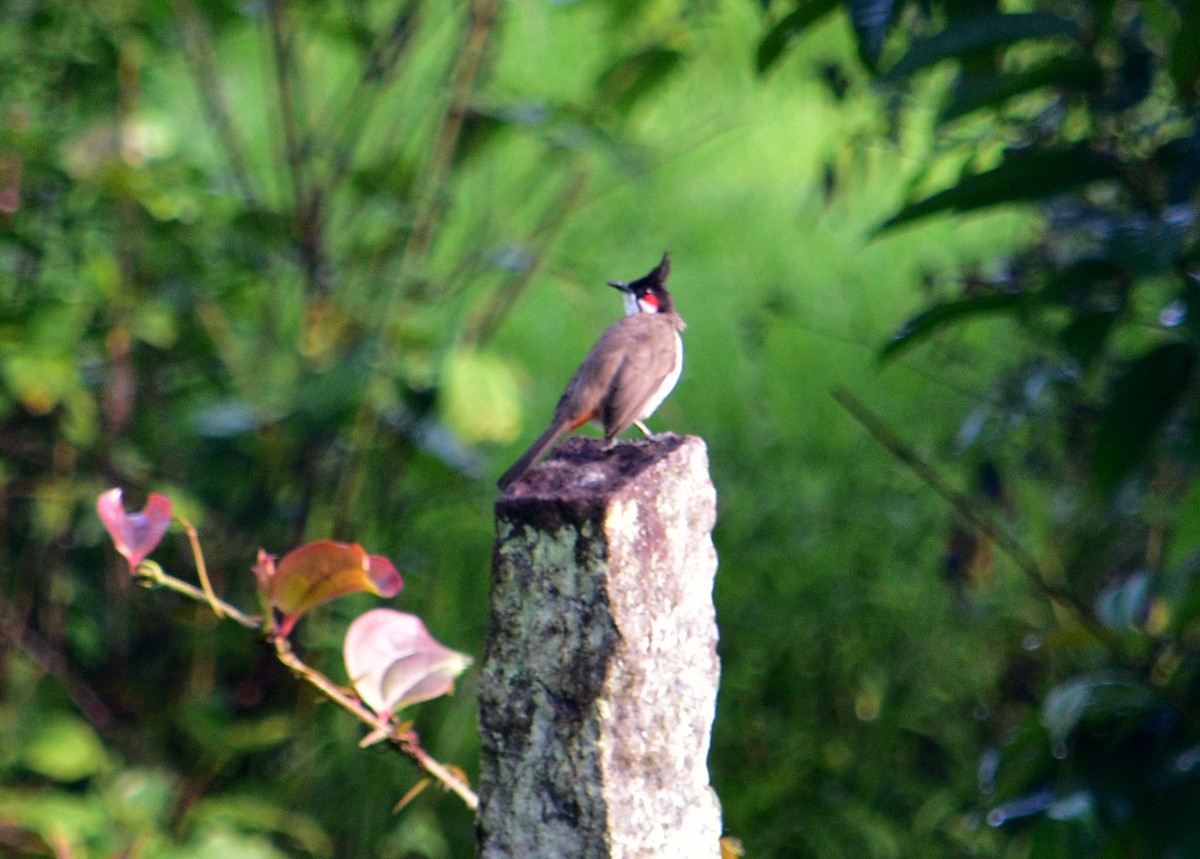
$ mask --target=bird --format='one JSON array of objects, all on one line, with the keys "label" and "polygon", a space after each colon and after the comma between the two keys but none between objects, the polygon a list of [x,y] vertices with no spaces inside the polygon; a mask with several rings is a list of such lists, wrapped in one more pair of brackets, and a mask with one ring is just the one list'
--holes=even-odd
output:
[{"label": "bird", "polygon": [[636,426],[650,439],[653,435],[643,422],[648,419],[675,387],[682,369],[683,349],[680,332],[686,328],[666,284],[670,269],[670,255],[665,252],[660,263],[648,274],[632,282],[612,281],[606,282],[624,293],[626,315],[606,329],[574,374],[558,402],[552,422],[496,484],[503,490],[520,478],[560,437],[592,420],[600,425],[609,444],[630,426]]}]

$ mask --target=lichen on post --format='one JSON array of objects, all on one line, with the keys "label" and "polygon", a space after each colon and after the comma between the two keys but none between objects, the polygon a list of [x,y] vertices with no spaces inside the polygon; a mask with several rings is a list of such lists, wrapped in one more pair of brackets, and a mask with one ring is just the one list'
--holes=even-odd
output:
[{"label": "lichen on post", "polygon": [[702,440],[665,434],[652,440],[625,442],[609,448],[594,439],[572,438],[510,488],[498,503],[490,620],[479,685],[482,747],[479,822],[480,859],[588,857],[673,857],[695,859],[720,856],[720,808],[708,781],[707,757],[719,675],[712,590],[717,561],[710,534],[715,520],[715,497]]}]

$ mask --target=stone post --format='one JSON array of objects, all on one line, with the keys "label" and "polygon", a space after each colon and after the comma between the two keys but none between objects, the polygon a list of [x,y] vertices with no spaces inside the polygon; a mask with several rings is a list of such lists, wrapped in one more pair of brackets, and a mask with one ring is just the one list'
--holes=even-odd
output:
[{"label": "stone post", "polygon": [[606,447],[602,441],[576,437],[561,443],[545,462],[526,473],[498,502],[489,627],[479,681],[481,761],[478,856],[482,859],[703,859],[720,857],[721,809],[708,781],[707,758],[719,676],[712,588],[717,562],[710,535],[715,519],[715,496],[701,439],[668,435]]}]

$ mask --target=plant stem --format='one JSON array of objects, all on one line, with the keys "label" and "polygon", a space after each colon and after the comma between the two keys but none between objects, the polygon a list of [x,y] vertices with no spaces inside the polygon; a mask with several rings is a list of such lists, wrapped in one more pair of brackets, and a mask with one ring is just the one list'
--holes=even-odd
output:
[{"label": "plant stem", "polygon": [[[428,754],[421,745],[419,737],[412,728],[399,725],[389,716],[374,713],[355,696],[303,662],[295,653],[287,637],[274,635],[272,642],[278,659],[298,677],[316,689],[327,698],[354,716],[382,737],[386,737],[400,752],[411,759],[422,772],[442,783],[444,787],[458,795],[472,811],[478,809],[478,797],[463,778]],[[199,602],[209,604],[217,614],[252,630],[262,631],[266,628],[263,618],[246,614],[235,607],[191,584],[165,573],[157,563],[147,561],[138,566],[136,573],[146,585],[163,587]]]},{"label": "plant stem", "polygon": [[1008,556],[1046,598],[1070,610],[1087,630],[1099,641],[1116,651],[1114,636],[1096,618],[1088,605],[1070,590],[1050,582],[1036,558],[1012,535],[996,523],[993,517],[976,502],[951,486],[932,465],[925,461],[877,416],[848,391],[839,388],[833,391],[834,398],[877,440],[947,502],[968,525],[993,539],[997,547]]},{"label": "plant stem", "polygon": [[314,687],[326,697],[353,715],[376,732],[384,736],[415,762],[422,772],[439,781],[448,789],[457,794],[472,811],[478,808],[478,797],[462,779],[422,749],[418,735],[410,728],[402,728],[388,716],[377,714],[370,710],[357,698],[319,672],[309,667],[296,655],[287,638],[276,635],[274,642],[277,657],[299,677]]},{"label": "plant stem", "polygon": [[176,515],[176,519],[182,524],[188,537],[197,571],[204,595],[214,613],[219,618],[224,616],[224,604],[217,597],[208,576],[206,566],[195,527],[184,517]]},{"label": "plant stem", "polygon": [[154,562],[144,562],[136,569],[136,574],[146,586],[166,588],[196,601],[209,604],[218,616],[228,618],[248,629],[259,630],[264,628],[263,618],[246,614],[230,604],[213,595],[206,594],[204,590],[166,573]]}]

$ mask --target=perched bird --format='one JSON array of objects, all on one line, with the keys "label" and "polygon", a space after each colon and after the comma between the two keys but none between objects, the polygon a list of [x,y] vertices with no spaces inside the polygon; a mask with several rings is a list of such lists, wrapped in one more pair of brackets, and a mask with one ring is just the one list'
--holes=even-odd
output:
[{"label": "perched bird", "polygon": [[642,422],[654,412],[675,386],[682,368],[683,352],[680,332],[687,326],[676,312],[666,283],[670,270],[669,255],[665,254],[658,266],[647,275],[630,283],[611,281],[607,283],[625,293],[626,315],[608,328],[593,347],[568,384],[556,408],[553,420],[528,450],[497,482],[501,490],[513,483],[563,435],[592,420],[598,423],[609,441],[634,424],[649,438],[652,434]]}]

